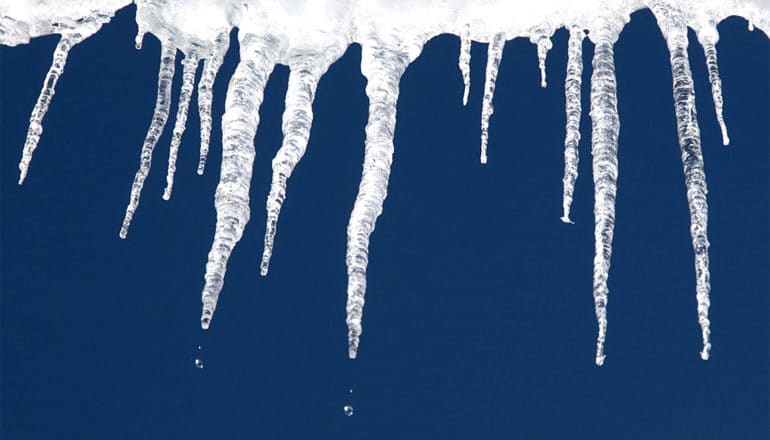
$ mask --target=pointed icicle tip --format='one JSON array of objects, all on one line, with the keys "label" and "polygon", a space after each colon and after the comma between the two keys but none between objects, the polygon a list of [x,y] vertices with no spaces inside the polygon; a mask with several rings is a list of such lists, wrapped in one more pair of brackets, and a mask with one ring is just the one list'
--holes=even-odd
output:
[{"label": "pointed icicle tip", "polygon": [[705,361],[710,359],[711,342],[706,342],[703,347],[702,351],[700,353],[701,359]]},{"label": "pointed icicle tip", "polygon": [[146,32],[140,29],[135,37],[135,46],[136,50],[141,50],[143,46],[143,39]]},{"label": "pointed icicle tip", "polygon": [[595,364],[600,367],[603,366],[606,356],[602,354],[603,355],[597,355],[595,359]]}]

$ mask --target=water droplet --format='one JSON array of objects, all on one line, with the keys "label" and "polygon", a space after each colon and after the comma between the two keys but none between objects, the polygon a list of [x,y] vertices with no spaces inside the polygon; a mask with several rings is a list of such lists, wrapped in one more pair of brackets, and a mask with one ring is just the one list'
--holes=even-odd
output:
[{"label": "water droplet", "polygon": [[194,360],[194,364],[197,369],[203,369],[204,367],[204,365],[202,360],[203,359],[197,358]]},{"label": "water droplet", "polygon": [[349,417],[353,415],[354,411],[354,408],[350,405],[345,405],[343,408],[344,414]]},{"label": "water droplet", "polygon": [[351,394],[353,394],[353,390],[351,387],[349,390],[348,388],[348,393]]}]

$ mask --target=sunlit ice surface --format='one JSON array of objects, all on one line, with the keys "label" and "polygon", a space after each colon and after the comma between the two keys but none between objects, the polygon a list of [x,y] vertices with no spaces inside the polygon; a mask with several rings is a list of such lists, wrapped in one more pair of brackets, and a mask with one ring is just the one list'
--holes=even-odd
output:
[{"label": "sunlit ice surface", "polygon": [[[313,121],[312,105],[320,78],[353,42],[362,46],[361,71],[366,78],[369,103],[363,170],[359,190],[349,221],[346,259],[348,278],[347,314],[349,357],[356,358],[361,337],[370,237],[382,212],[395,147],[394,138],[400,78],[431,37],[448,32],[462,40],[457,62],[465,83],[462,103],[466,106],[469,86],[471,41],[489,44],[481,113],[480,163],[487,163],[495,84],[506,41],[523,36],[537,46],[537,59],[522,61],[538,65],[542,87],[548,86],[545,64],[554,32],[562,27],[570,31],[565,85],[565,124],[562,222],[571,223],[570,213],[579,157],[583,55],[585,40],[594,44],[590,84],[591,154],[594,187],[595,247],[593,293],[598,330],[595,362],[603,365],[617,185],[619,121],[613,48],[632,12],[645,8],[652,10],[670,53],[673,99],[689,210],[696,277],[697,315],[702,334],[702,359],[710,358],[708,219],[707,189],[691,69],[687,53],[687,29],[693,29],[704,51],[715,111],[713,122],[719,125],[725,146],[730,142],[723,111],[724,103],[717,61],[718,23],[730,15],[740,15],[766,34],[770,26],[770,0],[592,1],[543,0],[538,2],[482,1],[371,1],[359,0],[255,1],[160,0],[135,2],[138,32],[134,39],[138,50],[149,33],[161,41],[156,105],[140,154],[140,160],[119,234],[126,239],[137,209],[156,145],[168,122],[177,54],[183,53],[183,74],[168,160],[164,199],[171,199],[177,157],[198,69],[198,110],[200,117],[200,152],[197,173],[204,174],[210,139],[212,88],[230,43],[231,31],[237,28],[241,60],[229,81],[223,125],[222,165],[215,197],[216,229],[206,265],[202,301],[201,326],[208,329],[223,288],[227,263],[250,218],[249,197],[260,104],[271,72],[278,63],[290,67],[283,122],[284,140],[273,161],[273,174],[266,206],[267,220],[260,274],[268,275],[281,207],[287,195],[287,181],[305,153]],[[54,34],[61,36],[32,113],[19,167],[19,184],[24,182],[43,130],[43,120],[72,48],[99,31],[119,9],[132,3],[124,0],[81,1],[23,0],[0,3],[0,44],[9,45],[26,44],[33,37]]]}]

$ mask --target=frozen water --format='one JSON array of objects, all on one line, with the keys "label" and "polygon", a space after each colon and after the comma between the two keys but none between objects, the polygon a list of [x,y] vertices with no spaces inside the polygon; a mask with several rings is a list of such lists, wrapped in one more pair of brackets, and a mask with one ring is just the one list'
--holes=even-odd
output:
[{"label": "frozen water", "polygon": [[[206,267],[201,326],[209,327],[223,285],[227,262],[250,217],[249,193],[261,99],[269,75],[277,63],[291,66],[283,124],[284,140],[273,162],[273,178],[266,206],[267,218],[261,273],[266,274],[274,246],[278,218],[292,171],[305,153],[312,127],[312,104],[319,79],[352,42],[362,44],[361,70],[368,80],[369,118],[366,128],[365,157],[359,192],[350,217],[347,248],[348,286],[347,317],[350,357],[356,357],[360,342],[370,238],[383,207],[394,149],[394,132],[400,77],[430,38],[446,32],[460,36],[459,66],[464,84],[463,105],[467,104],[470,84],[470,48],[473,41],[489,45],[481,114],[481,161],[485,163],[495,82],[506,41],[518,37],[529,38],[536,46],[542,86],[546,86],[546,58],[554,31],[563,27],[570,31],[565,89],[566,131],[564,144],[563,221],[570,222],[569,212],[577,173],[583,40],[585,36],[595,45],[590,87],[595,230],[594,286],[593,290],[598,327],[596,363],[602,365],[607,328],[607,307],[617,185],[619,120],[614,67],[614,46],[632,11],[651,8],[669,47],[675,112],[686,185],[696,270],[697,314],[703,341],[702,359],[708,359],[710,345],[708,244],[706,185],[691,70],[687,54],[687,28],[693,28],[703,46],[714,105],[724,144],[729,144],[717,60],[718,22],[734,14],[748,19],[750,29],[770,30],[770,0],[543,0],[448,0],[440,3],[427,0],[136,0],[137,49],[147,33],[155,36],[162,42],[156,104],[141,154],[120,236],[125,238],[150,168],[153,151],[168,119],[172,83],[177,50],[185,55],[182,89],[170,151],[165,198],[170,198],[177,154],[185,124],[197,66],[204,61],[198,88],[198,109],[201,121],[199,174],[203,173],[210,143],[212,87],[229,45],[229,33],[237,27],[241,59],[229,83],[222,125],[223,136],[221,178],[215,194],[217,224]],[[20,164],[20,184],[28,174],[31,159],[43,131],[43,120],[71,49],[100,29],[129,0],[22,0],[0,3],[0,45],[24,44],[37,35],[59,34],[61,38],[32,113]]]}]

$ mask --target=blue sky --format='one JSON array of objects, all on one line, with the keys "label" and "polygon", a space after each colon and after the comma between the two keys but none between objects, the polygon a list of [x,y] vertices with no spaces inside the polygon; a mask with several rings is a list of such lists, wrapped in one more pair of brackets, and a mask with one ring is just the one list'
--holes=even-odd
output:
[{"label": "blue sky", "polygon": [[[390,191],[372,239],[360,358],[348,361],[345,319],[345,231],[360,177],[366,116],[365,80],[359,72],[360,48],[353,45],[320,82],[308,153],[290,181],[268,278],[258,276],[272,157],[281,141],[280,125],[288,68],[277,66],[268,85],[256,139],[257,155],[251,192],[252,219],[232,257],[212,328],[204,334],[199,327],[200,291],[214,224],[213,195],[219,170],[220,126],[227,81],[238,59],[232,47],[215,88],[213,147],[205,177],[196,176],[198,112],[190,112],[171,202],[162,201],[171,122],[154,153],[154,164],[127,241],[117,236],[155,97],[159,43],[149,36],[142,51],[134,50],[133,8],[127,8],[99,33],[74,49],[44,124],[44,133],[24,187],[14,183],[28,120],[57,39],[38,38],[27,46],[0,49],[2,86],[2,259],[2,406],[0,410],[2,438],[327,438],[344,435],[377,438],[767,438],[770,421],[770,278],[770,136],[767,123],[770,118],[770,41],[760,31],[748,32],[744,20],[733,17],[720,25],[719,54],[731,146],[722,148],[701,49],[692,36],[690,49],[708,183],[712,300],[713,359],[701,361],[689,221],[671,94],[671,75],[664,43],[648,10],[634,14],[616,47],[620,123],[617,220],[609,288],[607,362],[600,369],[593,364],[596,328],[591,291],[593,228],[587,81],[593,45],[586,43],[580,173],[570,226],[560,222],[564,124],[563,91],[567,33],[560,29],[548,58],[548,89],[540,89],[535,46],[520,38],[506,45],[497,84],[487,166],[478,164],[479,123],[486,45],[473,44],[470,105],[463,109],[457,37],[441,36],[431,41],[402,79]],[[173,92],[176,100],[182,73],[179,67]],[[352,418],[343,414],[346,403],[356,408]],[[192,365],[198,355],[205,361],[203,370]]]}]

